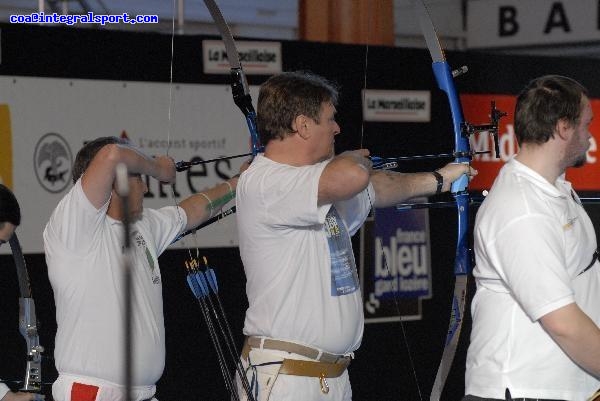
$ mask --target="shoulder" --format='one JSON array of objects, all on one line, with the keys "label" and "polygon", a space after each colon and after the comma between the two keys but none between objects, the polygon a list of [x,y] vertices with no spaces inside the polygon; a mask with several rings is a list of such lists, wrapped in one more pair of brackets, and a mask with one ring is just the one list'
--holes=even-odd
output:
[{"label": "shoulder", "polygon": [[317,182],[329,161],[320,162],[315,164],[300,166],[293,166],[286,164],[276,162],[260,154],[252,163],[248,169],[241,174],[238,186],[238,192],[244,192],[247,188],[259,186],[264,190],[273,190],[277,188],[294,188],[301,185],[306,185],[307,182]]}]

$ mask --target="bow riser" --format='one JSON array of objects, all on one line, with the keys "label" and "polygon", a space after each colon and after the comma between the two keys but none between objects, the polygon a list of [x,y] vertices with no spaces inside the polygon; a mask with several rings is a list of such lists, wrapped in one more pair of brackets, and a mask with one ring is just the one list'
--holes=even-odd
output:
[{"label": "bow riser", "polygon": [[40,345],[37,327],[37,320],[35,312],[35,305],[31,293],[29,278],[25,261],[17,235],[14,232],[9,241],[17,271],[21,296],[19,300],[19,330],[26,342],[27,352],[27,361],[23,388],[20,390],[30,392],[39,392],[41,389],[41,359],[44,348]]},{"label": "bow riser", "polygon": [[[467,189],[469,178],[467,175],[462,175],[459,179],[452,183],[451,192],[455,197],[458,215],[458,233],[455,262],[454,271],[454,275],[465,275],[469,273],[470,269],[470,256],[468,235],[469,219],[469,196]],[[454,83],[452,72],[447,62],[435,62],[431,65],[439,88],[446,93],[451,111],[454,135],[455,152],[462,152],[465,154],[470,154],[470,145],[468,137],[462,134],[462,127],[464,123],[461,104]],[[470,163],[470,157],[463,156],[455,158],[455,163]]]},{"label": "bow riser", "polygon": [[[468,233],[469,223],[469,194],[467,189],[470,178],[465,173],[451,185],[451,192],[455,199],[457,210],[457,242],[454,268],[455,282],[450,321],[441,362],[435,378],[434,385],[429,400],[436,401],[440,400],[446,380],[449,374],[457,347],[462,325],[463,315],[465,309],[468,275],[470,271],[470,254]],[[463,118],[462,109],[458,95],[456,91],[451,70],[447,62],[434,62],[432,66],[435,77],[440,89],[446,93],[448,100],[452,117],[455,147],[454,151],[469,153],[470,149],[469,138],[462,135]],[[456,163],[470,163],[470,157],[458,157],[454,159]]]},{"label": "bow riser", "polygon": [[[439,88],[445,92],[448,98],[452,119],[454,135],[455,152],[466,152],[466,154],[470,153],[470,146],[468,137],[462,135],[462,126],[464,122],[460,101],[455,87],[451,70],[448,62],[435,62],[431,65]],[[468,177],[464,175],[452,184],[451,193],[458,193],[464,191],[468,185]],[[464,156],[455,158],[455,163],[469,163],[471,158]]]},{"label": "bow riser", "polygon": [[26,341],[27,357],[26,369],[22,391],[33,392],[37,392],[41,391],[41,360],[43,348],[40,344],[38,335],[34,300],[31,298],[19,298],[19,331]]},{"label": "bow riser", "polygon": [[251,95],[250,95],[246,77],[240,65],[240,68],[232,68],[230,73],[232,80],[231,86],[234,103],[235,103],[245,116],[251,139],[252,149],[252,153],[254,156],[262,151],[262,149],[256,123],[256,113],[252,103]]}]

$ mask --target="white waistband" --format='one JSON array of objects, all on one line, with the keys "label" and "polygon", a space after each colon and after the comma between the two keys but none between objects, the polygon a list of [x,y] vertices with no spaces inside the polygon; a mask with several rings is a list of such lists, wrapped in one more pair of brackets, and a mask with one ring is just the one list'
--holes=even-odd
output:
[{"label": "white waistband", "polygon": [[[70,401],[70,396],[72,385],[75,382],[83,384],[96,386],[99,388],[96,401],[126,401],[124,386],[101,379],[96,378],[64,373],[59,373],[58,379],[54,382],[52,391],[55,401]],[[132,386],[131,391],[131,396],[133,401],[140,401],[153,398],[156,391],[156,385],[149,386]]]}]

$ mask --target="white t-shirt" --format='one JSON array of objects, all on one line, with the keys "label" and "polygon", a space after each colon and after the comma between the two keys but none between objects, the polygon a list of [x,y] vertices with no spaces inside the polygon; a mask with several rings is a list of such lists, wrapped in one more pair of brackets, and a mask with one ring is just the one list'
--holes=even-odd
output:
[{"label": "white t-shirt", "polygon": [[245,268],[249,306],[245,317],[244,334],[254,336],[262,336],[304,344],[332,353],[343,354],[356,350],[361,343],[364,321],[359,284],[350,238],[360,227],[368,215],[375,194],[369,184],[370,201],[366,190],[346,202],[317,206],[319,178],[328,161],[309,166],[295,167],[274,162],[260,154],[242,175],[237,187],[236,203],[241,257]]},{"label": "white t-shirt", "polygon": [[[80,179],[58,204],[45,228],[43,235],[49,277],[54,293],[56,308],[57,330],[55,348],[55,363],[59,373],[92,378],[119,385],[123,383],[124,300],[123,289],[123,224],[106,215],[108,202],[97,211],[84,194]],[[161,375],[164,367],[165,347],[161,276],[158,264],[158,257],[184,228],[187,220],[184,211],[173,206],[156,210],[144,209],[143,218],[131,225],[131,245],[133,304],[133,318],[132,327],[134,386],[153,386]]]},{"label": "white t-shirt", "polygon": [[549,399],[585,400],[600,386],[600,382],[577,366],[550,337],[537,320],[548,313],[574,302],[598,324],[600,319],[600,266],[597,261],[591,269],[579,275],[590,263],[597,244],[592,224],[570,184],[561,176],[553,186],[537,173],[512,158],[501,170],[477,215],[474,232],[476,264],[474,274],[477,284],[477,291],[472,304],[473,324],[466,368],[466,393],[482,397],[503,399],[506,387],[510,389],[513,397],[537,397]]}]

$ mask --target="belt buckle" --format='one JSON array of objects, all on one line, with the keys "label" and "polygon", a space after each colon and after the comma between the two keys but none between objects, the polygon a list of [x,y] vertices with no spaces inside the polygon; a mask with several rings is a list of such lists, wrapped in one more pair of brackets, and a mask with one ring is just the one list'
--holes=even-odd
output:
[{"label": "belt buckle", "polygon": [[321,373],[319,377],[320,388],[323,394],[328,394],[329,392],[329,387],[327,381],[325,377],[325,373]]}]

